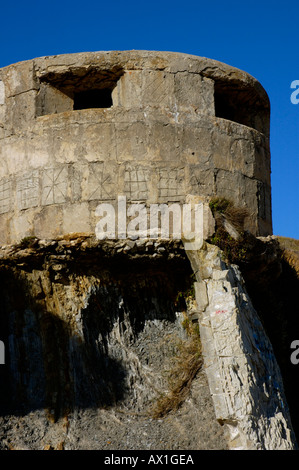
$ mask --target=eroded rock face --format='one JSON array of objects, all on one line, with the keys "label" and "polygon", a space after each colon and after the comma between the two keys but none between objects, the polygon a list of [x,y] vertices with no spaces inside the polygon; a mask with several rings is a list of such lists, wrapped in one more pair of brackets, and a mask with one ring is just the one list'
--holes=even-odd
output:
[{"label": "eroded rock face", "polygon": [[177,301],[181,293],[192,285],[190,266],[180,242],[138,244],[129,240],[117,243],[100,242],[82,237],[74,240],[44,241],[31,241],[32,247],[7,247],[1,251],[1,304],[0,324],[2,337],[6,347],[6,365],[1,368],[1,409],[0,428],[2,448],[41,449],[46,447],[72,449],[223,449],[227,447],[223,428],[216,420],[205,373],[201,371],[195,378],[187,401],[176,411],[161,419],[153,419],[151,410],[158,397],[169,390],[168,376],[179,345],[186,340],[186,331],[183,327],[185,304]]},{"label": "eroded rock face", "polygon": [[280,370],[270,341],[247,293],[244,281],[237,266],[224,264],[219,247],[206,245],[201,251],[187,252],[197,279],[195,288],[204,360],[217,419],[228,427],[230,434],[229,444],[230,448],[250,450],[289,450],[297,448],[296,439],[294,434]]},{"label": "eroded rock face", "polygon": [[[222,252],[215,246],[204,243],[201,249],[185,252],[182,243],[177,241],[146,240],[100,241],[86,235],[55,240],[28,240],[21,245],[2,247],[0,254],[0,324],[2,339],[6,346],[6,365],[1,367],[1,402],[0,428],[2,448],[37,449],[47,448],[70,449],[297,449],[280,370],[270,341],[247,293],[244,281],[237,266],[224,262]],[[162,395],[170,396],[171,386],[168,377],[177,379],[176,360],[189,342],[189,326],[199,324],[200,340],[196,354],[202,367],[194,376],[188,393],[179,406],[157,416],[152,411]],[[269,245],[269,262],[273,264],[273,256]]]}]

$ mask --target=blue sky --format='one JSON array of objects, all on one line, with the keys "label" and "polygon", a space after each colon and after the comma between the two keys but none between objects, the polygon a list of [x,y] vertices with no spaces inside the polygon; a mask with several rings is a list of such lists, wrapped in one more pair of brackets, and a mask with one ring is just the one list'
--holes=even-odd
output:
[{"label": "blue sky", "polygon": [[82,1],[15,1],[10,3],[2,2],[0,13],[1,22],[0,33],[0,67],[16,62],[41,56],[86,51],[143,49],[182,52],[212,58],[244,70],[259,80],[268,93],[271,104],[272,205],[274,234],[299,239],[299,106],[291,103],[291,82],[299,79],[298,35],[299,27],[299,1],[233,1],[155,0],[149,2],[116,0],[112,2],[88,0]]}]

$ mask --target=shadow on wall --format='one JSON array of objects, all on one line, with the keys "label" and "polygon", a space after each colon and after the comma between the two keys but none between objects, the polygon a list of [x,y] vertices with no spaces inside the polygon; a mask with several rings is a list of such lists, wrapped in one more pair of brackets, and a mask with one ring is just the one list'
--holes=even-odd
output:
[{"label": "shadow on wall", "polygon": [[[1,309],[1,319],[6,322],[4,326],[7,355],[6,365],[0,369],[1,379],[1,398],[0,411],[2,415],[9,414],[22,415],[36,409],[43,408],[47,409],[49,419],[55,421],[60,417],[69,413],[75,406],[84,407],[102,406],[107,407],[124,398],[126,371],[122,363],[97,347],[96,336],[99,332],[95,329],[90,335],[88,331],[90,324],[89,318],[84,326],[85,333],[84,338],[74,335],[69,325],[58,316],[46,311],[41,311],[39,306],[34,306],[34,299],[28,299],[22,287],[16,284],[18,294],[18,301],[13,297],[13,310],[7,310],[7,305]],[[109,334],[108,324],[106,330],[101,330],[104,338]]]},{"label": "shadow on wall", "polygon": [[[254,306],[257,311],[273,347],[274,353],[281,371],[286,397],[290,412],[293,426],[297,441],[299,437],[299,410],[298,393],[299,365],[292,364],[290,356],[292,352],[291,345],[292,341],[298,338],[299,325],[298,306],[298,295],[299,279],[295,270],[284,259],[282,255],[277,258],[273,257],[272,262],[264,266],[262,254],[258,252],[250,264],[241,265],[241,269],[246,283],[246,287]],[[262,245],[263,252],[265,249]]]},{"label": "shadow on wall", "polygon": [[[173,325],[176,320],[175,298],[178,292],[178,285],[172,284],[171,275],[155,273],[152,279],[133,285],[128,281],[111,280],[108,284],[102,283],[91,290],[87,305],[77,314],[77,326],[55,314],[42,308],[43,300],[32,296],[29,279],[14,268],[0,273],[1,296],[0,305],[0,325],[2,337],[6,345],[7,357],[6,364],[0,368],[0,415],[5,416],[10,414],[21,416],[37,409],[46,409],[50,420],[55,422],[76,408],[110,407],[116,404],[121,405],[132,392],[132,372],[128,350],[143,331],[146,322],[161,323],[160,330],[165,322]],[[142,382],[143,378],[134,376],[134,380]],[[60,312],[67,307],[59,305]]]}]

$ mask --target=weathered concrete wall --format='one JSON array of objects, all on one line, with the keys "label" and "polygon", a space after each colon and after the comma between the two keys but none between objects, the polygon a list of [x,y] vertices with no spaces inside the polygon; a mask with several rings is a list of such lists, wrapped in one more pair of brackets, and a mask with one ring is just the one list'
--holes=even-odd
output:
[{"label": "weathered concrete wall", "polygon": [[8,66],[0,70],[0,243],[16,242],[28,235],[50,238],[69,232],[94,232],[96,221],[94,211],[100,201],[115,202],[117,195],[125,195],[128,201],[140,201],[145,203],[184,202],[189,193],[209,197],[215,195],[224,196],[249,209],[248,227],[254,234],[265,235],[272,233],[271,210],[269,132],[269,102],[265,91],[255,79],[244,72],[212,60],[183,54],[161,52],[128,51],[73,54],[40,58]]}]

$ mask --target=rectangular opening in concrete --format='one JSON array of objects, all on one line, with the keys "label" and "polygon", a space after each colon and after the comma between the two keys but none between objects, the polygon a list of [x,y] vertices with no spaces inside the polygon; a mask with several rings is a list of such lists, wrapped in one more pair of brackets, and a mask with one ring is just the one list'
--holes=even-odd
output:
[{"label": "rectangular opening in concrete", "polygon": [[74,100],[73,109],[78,110],[92,108],[108,108],[113,105],[112,98],[112,90],[108,88],[100,89],[88,90],[74,93]]},{"label": "rectangular opening in concrete", "polygon": [[74,71],[69,71],[62,74],[53,72],[42,78],[36,101],[36,117],[40,116],[59,113],[67,111],[89,109],[109,108],[113,106],[112,92],[117,86],[117,82],[124,72],[122,69],[106,70],[84,69],[77,69]]},{"label": "rectangular opening in concrete", "polygon": [[256,94],[253,88],[242,88],[229,82],[221,81],[215,81],[214,88],[215,116],[221,118],[229,120],[255,129],[263,133],[267,133],[268,129],[267,124],[269,116],[269,110],[264,107],[258,99]]},{"label": "rectangular opening in concrete", "polygon": [[231,102],[231,98],[230,94],[226,94],[226,93],[217,91],[215,86],[214,103],[215,101],[215,116],[218,117],[229,120],[233,121],[237,121],[237,117],[235,107]]}]

